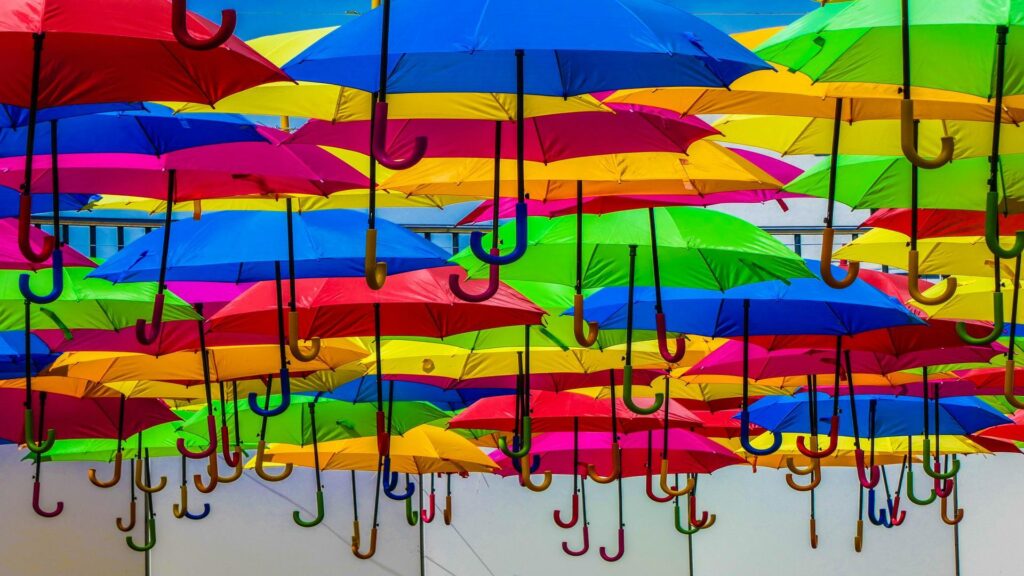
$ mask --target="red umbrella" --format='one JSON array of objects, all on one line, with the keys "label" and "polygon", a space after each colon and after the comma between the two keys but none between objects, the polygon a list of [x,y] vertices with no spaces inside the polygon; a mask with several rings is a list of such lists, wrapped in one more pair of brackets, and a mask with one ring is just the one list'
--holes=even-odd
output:
[{"label": "red umbrella", "polygon": [[[460,267],[444,267],[414,271],[390,276],[386,290],[374,290],[361,278],[296,279],[298,323],[288,327],[297,333],[290,338],[366,336],[375,334],[374,311],[379,307],[380,334],[387,336],[409,336],[442,338],[450,335],[505,326],[539,324],[545,312],[519,293],[502,284],[492,299],[478,303],[466,302],[456,297],[449,289],[448,276],[457,272],[463,281],[467,273]],[[259,282],[210,318],[208,324],[211,334],[220,332],[277,335],[277,296],[275,282]],[[474,280],[469,283],[486,284],[485,280]]]},{"label": "red umbrella", "polygon": [[1016,442],[1024,442],[1024,410],[1017,410],[1010,417],[1013,423],[999,425],[979,431],[974,436],[993,439]]},{"label": "red umbrella", "polygon": [[[925,238],[967,236],[983,236],[985,232],[985,212],[962,210],[918,209],[918,238]],[[864,228],[882,228],[898,232],[909,236],[911,231],[911,209],[884,209],[876,212],[860,225]],[[1012,236],[1016,230],[1024,229],[1024,213],[1014,213],[999,219],[1000,235]]]},{"label": "red umbrella", "polygon": [[[842,342],[843,348],[855,351],[873,352],[887,355],[898,356],[924,350],[961,348],[966,346],[956,331],[956,322],[937,320],[933,320],[927,325],[898,326],[864,332],[843,338]],[[768,350],[775,350],[791,348],[807,348],[826,349],[835,348],[835,336],[797,335],[776,335],[774,336],[755,336],[750,338],[751,343]]]},{"label": "red umbrella", "polygon": [[[560,392],[574,389],[609,385],[609,377],[607,369],[598,372],[544,373],[530,373],[530,389]],[[518,376],[514,374],[465,379],[458,379],[445,376],[433,376],[429,374],[410,374],[386,373],[385,378],[428,384],[447,389],[468,388],[516,388]],[[665,375],[664,370],[644,369],[634,369],[632,373],[633,384],[648,385]],[[612,376],[616,385],[622,386],[623,370],[614,370]]]}]

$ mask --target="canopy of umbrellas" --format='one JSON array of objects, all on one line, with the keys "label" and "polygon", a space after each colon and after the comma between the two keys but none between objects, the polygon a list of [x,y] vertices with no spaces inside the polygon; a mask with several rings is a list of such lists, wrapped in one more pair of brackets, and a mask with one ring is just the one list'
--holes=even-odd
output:
[{"label": "canopy of umbrellas", "polygon": [[[287,33],[243,42],[233,35],[236,13],[225,10],[219,25],[188,12],[184,0],[0,0],[0,38],[4,41],[0,183],[9,187],[0,205],[0,347],[0,439],[23,446],[34,469],[33,509],[45,518],[62,514],[41,492],[43,463],[75,460],[111,463],[88,472],[97,488],[129,484],[129,505],[116,523],[132,549],[147,552],[158,540],[152,495],[168,484],[150,472],[150,458],[182,459],[176,517],[200,521],[214,510],[189,504],[188,458],[209,463],[190,483],[206,495],[252,470],[265,482],[282,482],[296,465],[316,469],[315,516],[296,511],[294,523],[309,528],[324,520],[323,469],[378,476],[368,533],[355,523],[351,551],[363,559],[375,555],[381,494],[405,504],[410,525],[435,517],[435,482],[445,484],[444,523],[453,522],[452,479],[480,473],[514,476],[530,492],[548,490],[553,474],[572,475],[571,511],[555,511],[558,527],[582,527],[582,543],[562,544],[573,557],[589,551],[586,485],[618,483],[619,539],[599,551],[611,563],[625,554],[622,478],[644,476],[650,499],[674,503],[675,529],[690,535],[717,522],[697,501],[697,480],[725,466],[788,468],[788,486],[812,495],[830,465],[857,469],[862,507],[854,547],[861,549],[864,507],[872,524],[892,528],[904,522],[901,496],[958,524],[956,476],[967,454],[1018,453],[1024,430],[1014,362],[1024,203],[1024,34],[1020,5],[961,0],[829,2],[785,28],[730,36],[659,0],[387,1],[341,27]],[[806,261],[766,232],[708,205],[777,203],[808,196],[828,199],[820,261]],[[164,224],[101,263],[65,246],[60,211],[137,210],[164,216]],[[478,226],[468,247],[451,257],[432,242],[376,216],[377,207],[433,208],[484,199],[462,224]],[[835,202],[873,211],[860,236],[833,254]],[[750,149],[829,156],[806,172]],[[33,215],[53,212],[52,237],[33,225]],[[245,115],[281,116],[281,129],[255,124]],[[862,262],[903,269],[899,275],[859,267]],[[710,126],[699,115],[723,115]]]}]

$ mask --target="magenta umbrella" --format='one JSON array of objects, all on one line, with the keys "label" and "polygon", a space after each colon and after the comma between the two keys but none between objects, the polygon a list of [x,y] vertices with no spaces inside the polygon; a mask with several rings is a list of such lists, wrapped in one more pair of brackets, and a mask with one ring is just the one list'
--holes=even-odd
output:
[{"label": "magenta umbrella", "polygon": [[[604,196],[586,197],[582,199],[583,214],[601,214],[642,208],[675,206],[706,206],[735,203],[762,203],[775,200],[785,210],[789,210],[783,199],[799,196],[777,190],[746,190],[702,195],[679,196],[667,195],[637,196]],[[752,151],[740,149],[730,149],[774,178],[785,184],[801,174],[802,170],[781,160]],[[577,213],[577,200],[570,199],[542,201],[527,201],[528,215],[551,218]],[[486,200],[458,222],[462,225],[487,222],[493,215],[493,200]],[[502,219],[515,217],[515,200],[511,198],[500,198],[498,214]]]},{"label": "magenta umbrella", "polygon": [[[0,269],[29,270],[40,270],[50,268],[53,261],[49,258],[41,262],[33,262],[26,259],[19,247],[18,222],[17,218],[2,218],[0,222]],[[94,263],[85,256],[66,246],[64,258],[64,265],[74,267],[96,267]],[[50,238],[50,235],[39,229],[32,227],[29,232],[29,243],[35,253],[40,253],[46,238]]]}]

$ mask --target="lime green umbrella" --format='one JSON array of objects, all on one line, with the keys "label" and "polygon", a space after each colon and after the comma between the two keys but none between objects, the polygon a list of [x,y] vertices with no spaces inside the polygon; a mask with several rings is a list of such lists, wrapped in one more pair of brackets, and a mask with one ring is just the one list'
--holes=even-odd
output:
[{"label": "lime green umbrella", "polygon": [[[118,440],[111,438],[96,438],[94,439],[79,439],[57,440],[51,449],[42,456],[43,461],[73,461],[114,462],[118,449]],[[151,457],[160,457],[179,456],[176,444],[178,437],[184,438],[187,446],[204,447],[207,442],[205,438],[189,432],[181,430],[183,422],[176,421],[164,423],[147,429],[141,434],[142,450],[148,450]],[[126,459],[139,458],[139,433],[128,438],[122,442],[122,457]],[[189,411],[178,411],[178,415],[184,418],[188,417]]]}]

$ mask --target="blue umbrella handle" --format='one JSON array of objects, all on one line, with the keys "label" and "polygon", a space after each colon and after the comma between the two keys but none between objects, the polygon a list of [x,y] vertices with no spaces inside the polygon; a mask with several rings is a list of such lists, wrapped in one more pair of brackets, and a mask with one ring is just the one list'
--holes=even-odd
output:
[{"label": "blue umbrella handle", "polygon": [[771,445],[764,449],[760,449],[753,447],[750,441],[750,432],[749,428],[750,420],[749,411],[745,410],[741,410],[741,421],[740,438],[743,449],[750,454],[757,456],[766,456],[778,451],[782,444],[783,439],[781,434],[773,433],[773,441]]},{"label": "blue umbrella handle", "polygon": [[287,368],[283,368],[280,373],[280,379],[281,401],[279,405],[272,409],[266,410],[259,406],[257,393],[250,392],[247,399],[249,404],[250,410],[261,417],[273,417],[281,414],[289,408],[291,399],[290,386],[290,375]]},{"label": "blue umbrella handle", "polygon": [[505,255],[494,255],[487,249],[483,248],[483,233],[477,231],[471,232],[470,245],[473,253],[481,262],[500,266],[512,263],[520,259],[526,252],[528,240],[528,211],[525,201],[520,201],[516,203],[515,232],[516,244],[513,250]]},{"label": "blue umbrella handle", "polygon": [[19,288],[23,297],[33,303],[42,305],[54,302],[61,294],[63,290],[63,258],[61,249],[58,248],[52,252],[52,287],[49,293],[42,295],[35,294],[31,289],[30,282],[31,274],[21,274],[19,277]]}]

